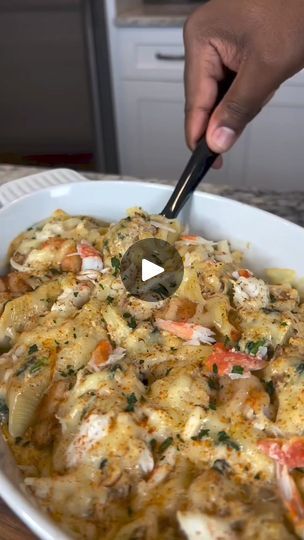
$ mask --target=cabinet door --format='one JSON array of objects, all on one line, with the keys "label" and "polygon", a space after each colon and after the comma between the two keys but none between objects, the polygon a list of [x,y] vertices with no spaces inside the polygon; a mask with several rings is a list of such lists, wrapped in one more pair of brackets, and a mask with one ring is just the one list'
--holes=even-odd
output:
[{"label": "cabinet door", "polygon": [[[178,179],[189,158],[190,153],[186,146],[184,134],[184,90],[182,82],[132,81],[122,81],[121,90],[121,97],[123,105],[120,110],[119,125],[121,172],[126,175],[133,175],[147,178],[156,177],[160,179]],[[233,184],[236,178],[241,177],[245,140],[243,138],[225,160],[225,167],[220,171],[211,171],[208,175],[207,180],[217,183]]]},{"label": "cabinet door", "polygon": [[246,138],[246,154],[244,176],[244,181],[247,186],[285,191],[294,190],[304,190],[304,151],[303,147],[304,133],[304,94],[303,90],[304,74],[302,73],[283,85],[269,104],[252,123],[247,129]]}]

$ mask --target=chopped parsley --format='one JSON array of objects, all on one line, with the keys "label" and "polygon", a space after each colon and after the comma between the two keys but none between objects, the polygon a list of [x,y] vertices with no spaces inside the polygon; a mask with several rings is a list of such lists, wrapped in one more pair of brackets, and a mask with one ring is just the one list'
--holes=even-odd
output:
[{"label": "chopped parsley", "polygon": [[244,373],[244,369],[243,367],[239,365],[235,365],[235,367],[234,365],[231,371],[231,373],[238,374],[242,375]]},{"label": "chopped parsley", "polygon": [[107,297],[107,302],[108,304],[112,304],[114,300],[114,298],[110,296]]},{"label": "chopped parsley", "polygon": [[218,390],[219,388],[219,383],[217,379],[212,377],[209,377],[208,380],[208,385],[211,390]]},{"label": "chopped parsley", "polygon": [[226,335],[224,340],[224,344],[225,348],[229,348],[230,343],[230,339],[228,335]]},{"label": "chopped parsley", "polygon": [[205,437],[208,437],[209,435],[210,430],[208,429],[201,429],[197,435],[196,436],[192,436],[191,439],[195,441],[198,441]]},{"label": "chopped parsley", "polygon": [[214,374],[218,374],[218,368],[217,364],[214,363],[212,367],[212,368]]},{"label": "chopped parsley", "polygon": [[100,470],[104,469],[108,462],[108,459],[105,458],[101,460],[99,467],[99,469],[102,469]]},{"label": "chopped parsley", "polygon": [[29,373],[34,374],[35,374],[39,372],[46,366],[48,362],[48,358],[44,357],[44,358],[39,359],[33,363],[29,369]]},{"label": "chopped parsley", "polygon": [[79,294],[79,292],[74,292],[73,294],[75,298],[77,298]]},{"label": "chopped parsley", "polygon": [[149,444],[150,444],[151,451],[154,452],[156,450],[157,442],[155,438],[154,438],[152,439],[151,439]]},{"label": "chopped parsley", "polygon": [[209,404],[209,409],[214,410],[216,410],[217,406],[216,404],[216,400],[212,399],[210,399]]},{"label": "chopped parsley", "polygon": [[15,376],[19,376],[24,374],[27,370],[28,372],[33,374],[39,371],[45,364],[46,366],[47,358],[44,358],[38,359],[34,356],[27,361],[22,365],[21,365],[17,371],[16,370]]},{"label": "chopped parsley", "polygon": [[116,257],[112,257],[111,260],[111,264],[114,270],[114,275],[115,277],[119,274],[121,266],[120,260]]},{"label": "chopped parsley", "polygon": [[76,370],[70,365],[68,365],[66,371],[61,371],[59,372],[62,377],[68,377],[76,374]]},{"label": "chopped parsley", "polygon": [[30,355],[31,355],[38,351],[38,346],[36,344],[32,344],[34,345],[30,346],[28,353]]},{"label": "chopped parsley", "polygon": [[241,450],[240,449],[240,446],[234,441],[230,438],[230,436],[224,431],[220,431],[217,436],[218,442],[219,444],[223,444],[227,446],[229,448],[231,448],[237,451]]},{"label": "chopped parsley", "polygon": [[0,424],[3,424],[7,422],[8,420],[9,410],[4,400],[2,399],[0,399]]},{"label": "chopped parsley", "polygon": [[173,439],[172,437],[168,437],[168,438],[164,440],[161,444],[159,448],[160,453],[162,453],[166,451],[172,444],[173,443]]},{"label": "chopped parsley", "polygon": [[255,342],[251,341],[248,342],[246,346],[246,350],[249,354],[253,355],[257,355],[258,352],[261,346],[262,347],[265,345],[266,341],[267,340],[263,339]]},{"label": "chopped parsley", "polygon": [[[265,387],[266,391],[270,397],[270,398],[274,396],[275,392],[275,388],[272,380],[265,382]],[[303,365],[304,367],[304,364]]]},{"label": "chopped parsley", "polygon": [[128,397],[127,395],[127,406],[125,410],[127,412],[134,412],[134,409],[135,405],[137,402],[138,401],[136,396],[133,391]]},{"label": "chopped parsley", "polygon": [[297,373],[300,374],[304,374],[304,362],[301,362],[301,363],[297,365],[296,370]]},{"label": "chopped parsley", "polygon": [[134,316],[132,316],[129,312],[125,312],[123,315],[123,316],[127,321],[128,326],[133,329],[135,329],[137,326],[137,322]]},{"label": "chopped parsley", "polygon": [[104,289],[104,285],[103,284],[99,284],[99,286],[103,291]]}]

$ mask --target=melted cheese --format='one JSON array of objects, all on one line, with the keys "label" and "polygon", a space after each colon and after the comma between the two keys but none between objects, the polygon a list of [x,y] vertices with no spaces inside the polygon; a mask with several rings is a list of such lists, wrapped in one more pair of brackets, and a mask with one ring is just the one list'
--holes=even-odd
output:
[{"label": "melted cheese", "polygon": [[[281,272],[275,272],[275,285],[270,285],[240,267],[241,255],[232,251],[228,241],[211,242],[199,237],[183,235],[181,226],[177,221],[149,215],[139,209],[132,209],[126,219],[109,226],[88,217],[70,216],[60,211],[17,238],[10,248],[11,263],[28,267],[33,292],[3,298],[0,311],[0,344],[8,349],[0,358],[0,390],[3,401],[3,431],[25,476],[25,483],[41,504],[72,537],[88,540],[171,540],[175,538],[193,540],[271,540],[296,538],[291,525],[287,526],[282,502],[277,495],[274,462],[259,449],[258,443],[262,438],[302,436],[304,416],[303,374],[304,334],[304,309],[297,292],[289,283],[281,284]],[[172,299],[153,304],[129,296],[116,272],[117,261],[134,242],[151,236],[175,244],[185,263],[185,272],[182,284]],[[265,369],[244,375],[237,364],[234,380],[209,369],[207,360],[213,349],[212,345],[202,345],[196,337],[203,332],[231,350],[233,354],[244,353],[265,358]],[[61,264],[66,255],[71,262],[78,245],[92,245],[106,269],[99,262],[93,272],[77,274],[82,264]],[[174,324],[189,323],[183,334],[174,332]],[[164,331],[158,322],[163,320],[170,331]]]}]

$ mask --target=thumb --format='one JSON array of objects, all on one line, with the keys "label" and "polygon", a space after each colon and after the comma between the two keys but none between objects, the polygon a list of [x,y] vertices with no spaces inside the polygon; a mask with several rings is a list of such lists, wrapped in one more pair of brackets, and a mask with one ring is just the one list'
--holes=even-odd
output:
[{"label": "thumb", "polygon": [[256,116],[277,86],[277,82],[269,69],[247,60],[241,67],[231,87],[223,99],[212,114],[209,122],[206,135],[208,146],[214,151],[220,154],[230,149],[236,141],[248,123]]}]

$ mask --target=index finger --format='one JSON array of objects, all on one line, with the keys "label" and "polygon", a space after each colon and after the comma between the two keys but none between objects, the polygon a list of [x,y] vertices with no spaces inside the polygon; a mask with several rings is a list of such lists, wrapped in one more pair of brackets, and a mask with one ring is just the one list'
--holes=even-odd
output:
[{"label": "index finger", "polygon": [[216,102],[218,87],[218,83],[223,77],[223,67],[216,51],[209,45],[202,46],[201,44],[194,45],[185,41],[186,52],[185,75],[185,92],[186,96],[185,117],[185,127],[187,143],[190,148],[194,150],[198,142],[204,134],[208,125],[210,115]]}]

